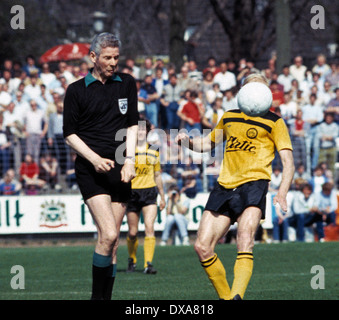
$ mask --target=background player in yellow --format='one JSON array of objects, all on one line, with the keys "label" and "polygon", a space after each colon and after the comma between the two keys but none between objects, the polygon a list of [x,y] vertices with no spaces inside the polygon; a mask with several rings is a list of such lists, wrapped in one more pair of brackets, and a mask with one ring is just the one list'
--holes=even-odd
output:
[{"label": "background player in yellow", "polygon": [[149,274],[153,274],[157,273],[152,264],[155,248],[156,240],[154,230],[154,224],[157,214],[157,197],[159,192],[161,198],[159,206],[162,211],[165,206],[165,199],[162,181],[161,177],[159,151],[149,146],[147,142],[147,135],[151,128],[151,123],[147,120],[145,121],[139,121],[138,132],[138,137],[136,151],[136,162],[135,164],[136,176],[132,181],[132,195],[127,207],[127,219],[129,229],[127,239],[127,243],[129,255],[127,272],[134,272],[137,260],[136,256],[138,245],[137,233],[141,210],[142,210],[145,224],[144,253],[144,273]]},{"label": "background player in yellow", "polygon": [[[238,110],[230,110],[225,113],[214,130],[208,136],[190,139],[185,133],[181,133],[176,137],[177,142],[197,152],[207,152],[213,149],[215,145],[226,140],[225,151],[217,186],[211,191],[201,220],[195,245],[195,250],[205,271],[214,287],[220,299],[242,300],[252,275],[253,265],[253,251],[255,234],[260,222],[265,216],[266,195],[272,170],[271,165],[277,149],[281,158],[283,167],[283,178],[278,192],[273,202],[280,205],[283,211],[287,210],[286,196],[294,174],[294,166],[291,143],[287,128],[282,118],[269,111],[263,117],[250,117]],[[227,282],[225,269],[214,250],[215,246],[220,238],[226,233],[234,222],[238,222],[237,233],[237,249],[238,253],[234,268],[234,279],[231,288]],[[258,74],[251,75],[245,80],[244,85],[250,82],[261,82],[267,84],[265,78]]]}]

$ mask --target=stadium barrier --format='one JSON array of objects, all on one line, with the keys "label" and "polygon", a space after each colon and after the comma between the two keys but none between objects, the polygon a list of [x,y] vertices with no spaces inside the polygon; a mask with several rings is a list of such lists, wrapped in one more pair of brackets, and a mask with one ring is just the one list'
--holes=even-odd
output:
[{"label": "stadium barrier", "polygon": [[[83,201],[81,195],[38,195],[34,196],[0,196],[0,235],[31,234],[54,233],[96,233],[96,228],[87,207]],[[187,217],[189,221],[188,226],[188,231],[196,231],[198,227],[209,193],[200,193],[193,199],[191,199],[189,211]],[[274,194],[268,193],[267,197],[266,214],[266,218],[261,224],[264,229],[273,229],[272,218],[274,215],[274,209],[272,202]],[[158,208],[158,215],[155,222],[155,231],[163,231],[166,219],[166,209],[160,211]],[[126,215],[121,226],[121,232],[128,232]],[[139,225],[139,231],[144,231],[144,223],[142,215]],[[331,234],[331,240],[335,240],[338,235],[339,230],[336,229],[335,234]],[[289,193],[287,201],[291,203],[292,193]]]},{"label": "stadium barrier", "polygon": [[[21,196],[4,196],[0,197],[0,234],[28,234],[51,233],[85,233],[96,232],[95,226],[88,209],[82,199],[81,195],[42,195],[28,196],[25,195]],[[197,230],[209,193],[199,193],[190,203],[190,208],[187,217],[189,221],[188,230],[193,231]],[[158,208],[158,215],[155,224],[155,231],[161,231],[164,229],[166,217],[166,209],[160,211]],[[272,227],[271,222],[271,214],[268,209],[267,218],[263,225],[266,229]],[[127,220],[125,215],[120,231],[125,232],[128,230],[127,225]],[[140,220],[139,230],[144,232],[144,222],[142,216]],[[267,197],[269,202],[271,197]]]}]

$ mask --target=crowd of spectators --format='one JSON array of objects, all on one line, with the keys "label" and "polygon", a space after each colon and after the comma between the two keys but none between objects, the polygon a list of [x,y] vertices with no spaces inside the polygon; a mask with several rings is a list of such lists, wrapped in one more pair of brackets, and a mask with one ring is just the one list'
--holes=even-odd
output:
[{"label": "crowd of spectators", "polygon": [[[313,66],[304,66],[302,56],[296,56],[291,64],[283,67],[281,72],[277,72],[275,57],[269,60],[266,67],[262,69],[257,67],[254,62],[243,59],[239,61],[218,61],[211,56],[200,69],[195,61],[186,61],[178,72],[171,63],[166,65],[162,59],[145,58],[143,65],[137,65],[134,59],[128,57],[120,66],[120,72],[128,73],[136,78],[138,93],[138,109],[141,116],[150,120],[154,129],[161,129],[168,134],[164,137],[156,133],[149,135],[150,142],[168,146],[165,154],[161,154],[163,182],[166,188],[174,184],[178,186],[179,190],[184,189],[189,198],[194,198],[197,193],[211,190],[215,184],[221,163],[219,159],[208,164],[204,158],[175,145],[171,129],[186,129],[193,134],[203,134],[204,129],[213,129],[225,111],[237,108],[236,95],[245,77],[252,73],[261,73],[267,78],[273,97],[271,111],[281,115],[289,129],[294,150],[295,163],[298,168],[295,179],[303,179],[303,186],[307,184],[312,188],[312,194],[319,193],[325,182],[330,183],[334,191],[337,185],[335,165],[338,159],[337,142],[339,135],[339,64],[332,61],[328,63],[324,54],[316,56]],[[63,107],[63,99],[68,85],[86,75],[91,67],[88,62],[62,62],[51,64],[46,63],[39,65],[33,56],[29,54],[24,63],[8,59],[2,62],[0,73],[0,172],[2,179],[0,186],[0,193],[4,195],[17,194],[37,194],[43,192],[66,192],[77,189],[74,173],[75,156],[65,144],[62,133]],[[278,181],[277,170],[282,170],[278,155],[273,163],[275,169],[272,175],[271,190]],[[320,181],[317,171],[320,167],[324,183],[320,186],[316,184]],[[221,145],[214,153],[223,153]]]}]

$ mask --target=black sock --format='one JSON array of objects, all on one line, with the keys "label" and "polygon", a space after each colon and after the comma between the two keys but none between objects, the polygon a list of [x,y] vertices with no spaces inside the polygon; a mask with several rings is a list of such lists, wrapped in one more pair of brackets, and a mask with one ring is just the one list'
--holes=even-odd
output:
[{"label": "black sock", "polygon": [[91,300],[104,300],[104,294],[107,283],[109,279],[108,276],[112,274],[111,260],[111,256],[104,256],[94,252],[93,256],[92,275],[92,293]]},{"label": "black sock", "polygon": [[106,281],[103,293],[103,299],[106,300],[111,300],[113,288],[114,283],[115,279],[116,271],[116,264],[112,264],[114,265],[110,265],[110,268],[108,272]]}]

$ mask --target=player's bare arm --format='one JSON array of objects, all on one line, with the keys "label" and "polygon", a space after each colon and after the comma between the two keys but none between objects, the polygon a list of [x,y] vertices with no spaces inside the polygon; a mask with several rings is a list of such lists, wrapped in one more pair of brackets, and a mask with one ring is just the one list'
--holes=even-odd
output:
[{"label": "player's bare arm", "polygon": [[211,141],[210,137],[209,135],[202,137],[194,137],[193,139],[189,137],[186,133],[179,133],[175,139],[175,142],[190,149],[190,150],[201,153],[208,152],[214,149],[215,147],[215,143]]},{"label": "player's bare arm", "polygon": [[166,206],[165,197],[162,180],[161,176],[161,172],[160,171],[156,171],[155,173],[154,171],[154,179],[158,189],[158,191],[160,195],[160,205],[159,203],[160,210],[163,210],[165,207]]},{"label": "player's bare arm", "polygon": [[283,167],[282,176],[282,181],[279,188],[277,195],[274,197],[273,202],[274,205],[278,203],[280,204],[282,210],[286,212],[287,210],[287,204],[286,197],[293,179],[295,169],[294,165],[294,161],[293,157],[292,150],[286,149],[282,149],[284,150],[279,151],[279,156],[280,155]]},{"label": "player's bare arm", "polygon": [[104,173],[110,171],[113,166],[114,168],[114,161],[109,159],[103,158],[101,157],[86,145],[83,140],[79,138],[76,134],[71,134],[65,138],[66,143],[78,154],[82,157],[89,161],[94,167],[97,173]]}]

